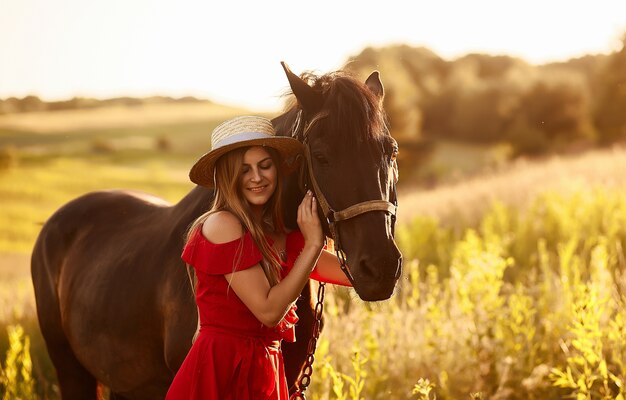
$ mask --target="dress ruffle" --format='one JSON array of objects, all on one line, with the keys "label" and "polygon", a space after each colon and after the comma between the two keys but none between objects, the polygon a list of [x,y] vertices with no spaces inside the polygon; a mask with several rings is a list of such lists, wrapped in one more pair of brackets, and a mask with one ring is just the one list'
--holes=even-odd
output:
[{"label": "dress ruffle", "polygon": [[167,400],[287,400],[288,394],[284,373],[284,365],[279,342],[267,340],[260,337],[238,335],[213,327],[201,328],[200,334],[186,358],[167,394]]},{"label": "dress ruffle", "polygon": [[273,328],[281,337],[284,340],[288,342],[296,342],[295,331],[295,327],[299,319],[296,312],[297,307],[294,303],[291,307],[287,313],[279,323],[278,325]]},{"label": "dress ruffle", "polygon": [[181,257],[186,263],[191,265],[197,270],[204,273],[218,275],[222,275],[244,270],[253,266],[262,261],[262,255],[248,231],[241,237],[232,241],[223,243],[215,244],[206,239],[203,235],[199,227],[192,235],[185,246]]}]

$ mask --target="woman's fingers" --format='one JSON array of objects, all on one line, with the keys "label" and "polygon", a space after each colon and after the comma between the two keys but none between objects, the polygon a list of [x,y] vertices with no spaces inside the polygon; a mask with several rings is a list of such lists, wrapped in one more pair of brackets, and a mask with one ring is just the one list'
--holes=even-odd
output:
[{"label": "woman's fingers", "polygon": [[297,213],[297,221],[301,229],[302,230],[317,229],[320,223],[318,216],[317,205],[317,201],[311,191],[308,191],[305,195],[301,203],[298,208]]},{"label": "woman's fingers", "polygon": [[312,210],[314,202],[314,199],[312,195],[309,200],[308,209],[308,213],[310,218],[312,215]]},{"label": "woman's fingers", "polygon": [[297,211],[297,221],[299,224],[308,222],[308,216],[310,213],[310,191],[305,194],[305,195],[300,204]]},{"label": "woman's fingers", "polygon": [[310,205],[311,197],[310,191],[307,191],[302,201],[303,212],[303,216],[306,216],[310,209]]},{"label": "woman's fingers", "polygon": [[298,225],[305,239],[305,242],[314,241],[311,243],[318,243],[322,235],[321,224],[318,216],[317,205],[317,201],[311,191],[308,191],[305,195],[300,204],[297,211]]},{"label": "woman's fingers", "polygon": [[312,197],[311,211],[312,217],[316,219],[318,218],[317,206],[317,202],[315,198],[316,197]]}]

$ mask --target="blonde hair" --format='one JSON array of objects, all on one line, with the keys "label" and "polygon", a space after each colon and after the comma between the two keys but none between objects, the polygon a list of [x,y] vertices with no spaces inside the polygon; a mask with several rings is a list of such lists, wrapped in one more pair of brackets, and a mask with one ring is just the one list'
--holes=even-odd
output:
[{"label": "blonde hair", "polygon": [[[240,179],[243,163],[243,156],[250,147],[243,147],[227,152],[216,161],[214,173],[215,181],[215,197],[211,209],[196,219],[191,225],[187,232],[185,241],[188,241],[192,233],[212,214],[219,211],[228,211],[237,217],[245,231],[250,232],[252,238],[262,254],[263,259],[260,264],[271,286],[273,286],[279,282],[282,268],[265,236],[265,232],[280,233],[285,231],[284,223],[282,216],[281,194],[282,190],[282,161],[278,152],[270,147],[264,147],[271,157],[277,172],[276,188],[263,210],[261,221],[257,221],[253,218],[251,209],[241,189]],[[241,257],[240,253],[235,257],[233,271]]]}]

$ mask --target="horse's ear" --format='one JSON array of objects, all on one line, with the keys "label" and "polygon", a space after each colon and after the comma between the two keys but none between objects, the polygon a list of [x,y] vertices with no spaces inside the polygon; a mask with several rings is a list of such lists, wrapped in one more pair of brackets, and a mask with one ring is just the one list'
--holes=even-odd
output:
[{"label": "horse's ear", "polygon": [[366,85],[381,101],[384,97],[384,88],[381,80],[380,79],[380,75],[379,71],[373,71],[370,75],[365,82]]},{"label": "horse's ear", "polygon": [[323,97],[312,88],[302,79],[291,71],[285,62],[280,62],[286,74],[293,93],[303,109],[310,112],[316,112],[320,110],[323,104]]}]

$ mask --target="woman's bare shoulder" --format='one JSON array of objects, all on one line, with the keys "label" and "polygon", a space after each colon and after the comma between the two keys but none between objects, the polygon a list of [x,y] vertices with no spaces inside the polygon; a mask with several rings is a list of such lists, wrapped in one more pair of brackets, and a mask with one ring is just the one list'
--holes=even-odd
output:
[{"label": "woman's bare shoulder", "polygon": [[204,222],[202,228],[202,233],[206,239],[215,244],[230,242],[243,236],[244,232],[243,226],[237,217],[229,211],[218,211],[208,216]]}]

